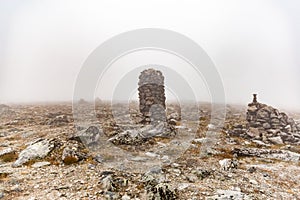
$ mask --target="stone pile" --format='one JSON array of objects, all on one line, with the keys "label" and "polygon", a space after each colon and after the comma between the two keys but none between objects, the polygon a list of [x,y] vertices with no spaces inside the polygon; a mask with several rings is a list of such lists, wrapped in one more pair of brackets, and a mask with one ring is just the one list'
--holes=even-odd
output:
[{"label": "stone pile", "polygon": [[293,119],[289,117],[284,113],[272,107],[265,104],[259,103],[257,100],[256,94],[254,94],[253,102],[249,103],[248,106],[246,118],[247,122],[246,128],[241,125],[235,126],[233,132],[237,135],[241,135],[252,138],[252,139],[261,140],[266,143],[279,144],[300,144],[300,126]]},{"label": "stone pile", "polygon": [[147,124],[151,123],[152,118],[153,122],[160,121],[166,121],[166,110],[165,112],[166,107],[165,102],[166,98],[165,96],[164,81],[164,77],[160,71],[152,69],[148,69],[143,71],[142,71],[139,77],[138,89],[139,93],[139,100],[140,104],[139,107],[141,114],[142,112],[143,118],[142,123]]},{"label": "stone pile", "polygon": [[1,117],[5,115],[6,116],[7,116],[15,114],[15,112],[8,106],[4,104],[0,104],[0,115]]}]

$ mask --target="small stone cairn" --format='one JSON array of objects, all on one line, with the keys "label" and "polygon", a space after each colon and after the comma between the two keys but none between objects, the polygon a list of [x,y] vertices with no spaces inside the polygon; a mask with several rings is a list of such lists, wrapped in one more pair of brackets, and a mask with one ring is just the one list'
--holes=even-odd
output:
[{"label": "small stone cairn", "polygon": [[232,133],[235,135],[244,136],[244,137],[262,141],[266,143],[277,144],[300,144],[300,126],[291,118],[286,114],[272,107],[265,104],[259,103],[257,100],[257,94],[253,94],[253,100],[248,106],[246,117],[247,123],[246,127],[241,127],[243,125],[235,126]]},{"label": "small stone cairn", "polygon": [[143,118],[142,123],[145,124],[149,124],[152,122],[157,122],[166,121],[166,106],[165,101],[166,101],[164,85],[164,77],[160,71],[151,68],[146,70],[142,71],[139,77],[138,87],[139,95],[139,107],[141,114],[142,112]]}]

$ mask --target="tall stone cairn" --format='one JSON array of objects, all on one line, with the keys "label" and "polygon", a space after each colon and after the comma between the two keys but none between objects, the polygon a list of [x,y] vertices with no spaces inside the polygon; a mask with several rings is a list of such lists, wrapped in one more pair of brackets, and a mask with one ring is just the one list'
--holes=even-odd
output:
[{"label": "tall stone cairn", "polygon": [[142,71],[139,77],[138,89],[139,93],[139,107],[141,114],[142,112],[143,118],[142,123],[144,124],[148,124],[151,122],[151,118],[153,122],[166,121],[166,106],[165,101],[166,101],[164,85],[164,77],[160,71],[151,68],[146,70]]}]

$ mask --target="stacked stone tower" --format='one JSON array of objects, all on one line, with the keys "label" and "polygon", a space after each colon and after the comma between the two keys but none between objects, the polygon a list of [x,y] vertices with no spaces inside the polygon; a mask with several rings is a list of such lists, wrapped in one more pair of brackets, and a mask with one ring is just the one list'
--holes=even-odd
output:
[{"label": "stacked stone tower", "polygon": [[247,114],[248,128],[249,128],[248,135],[255,137],[254,133],[266,142],[270,141],[272,143],[282,144],[283,143],[295,143],[300,142],[300,125],[295,122],[292,118],[288,117],[288,115],[272,107],[265,104],[259,103],[257,100],[257,95],[253,93],[253,101],[248,104]]},{"label": "stacked stone tower", "polygon": [[148,124],[152,121],[153,122],[166,121],[166,110],[165,112],[166,106],[165,102],[166,98],[165,96],[164,81],[164,77],[160,71],[152,69],[148,69],[143,71],[142,71],[139,77],[138,89],[139,93],[139,107],[141,114],[142,112],[143,118],[142,123],[147,124]]}]

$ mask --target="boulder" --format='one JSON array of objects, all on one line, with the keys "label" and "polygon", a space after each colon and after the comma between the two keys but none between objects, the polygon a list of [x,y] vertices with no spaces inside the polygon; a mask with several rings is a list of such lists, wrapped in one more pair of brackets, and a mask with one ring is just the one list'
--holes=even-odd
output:
[{"label": "boulder", "polygon": [[54,139],[48,140],[50,139],[41,139],[37,140],[28,146],[27,148],[20,152],[20,153],[18,158],[13,165],[13,167],[19,167],[24,164],[31,160],[45,157],[55,148],[56,144],[56,140]]},{"label": "boulder", "polygon": [[98,145],[99,140],[100,136],[102,133],[99,129],[99,128],[95,126],[91,126],[85,130],[79,132],[69,138],[70,140],[74,140],[85,145],[90,146],[94,146]]}]

